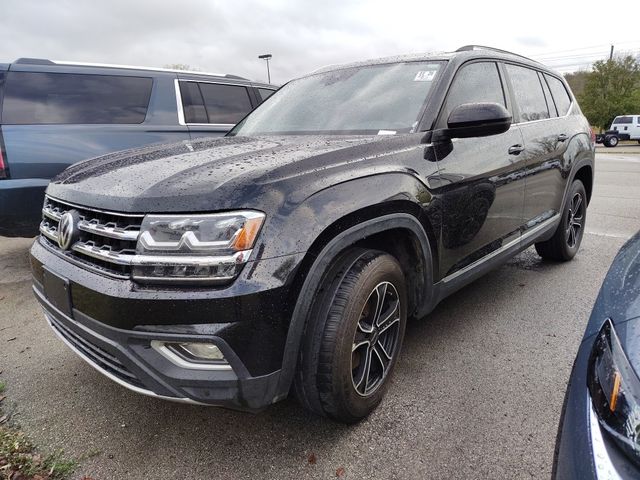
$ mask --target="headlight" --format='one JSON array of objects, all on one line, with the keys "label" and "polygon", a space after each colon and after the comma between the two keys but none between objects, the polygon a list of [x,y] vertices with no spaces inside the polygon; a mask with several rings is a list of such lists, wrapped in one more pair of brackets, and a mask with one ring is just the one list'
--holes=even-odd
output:
[{"label": "headlight", "polygon": [[265,217],[264,213],[252,211],[241,211],[228,213],[193,215],[145,215],[138,240],[132,274],[135,281],[149,283],[170,283],[215,284],[225,283],[236,277],[248,259]]},{"label": "headlight", "polygon": [[588,385],[594,408],[601,425],[633,461],[640,466],[640,382],[625,354],[611,322],[607,320],[600,331],[596,338],[589,362],[588,379]]}]

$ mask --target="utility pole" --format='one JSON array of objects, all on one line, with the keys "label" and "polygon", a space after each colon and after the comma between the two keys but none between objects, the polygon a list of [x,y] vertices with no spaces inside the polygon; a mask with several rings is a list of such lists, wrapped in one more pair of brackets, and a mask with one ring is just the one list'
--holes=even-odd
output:
[{"label": "utility pole", "polygon": [[609,60],[611,61],[613,58],[614,49],[614,45],[611,45]]},{"label": "utility pole", "polygon": [[267,69],[268,77],[268,83],[271,83],[270,76],[269,61],[272,57],[272,54],[262,54],[264,55],[259,55],[258,58],[261,59],[266,60]]}]

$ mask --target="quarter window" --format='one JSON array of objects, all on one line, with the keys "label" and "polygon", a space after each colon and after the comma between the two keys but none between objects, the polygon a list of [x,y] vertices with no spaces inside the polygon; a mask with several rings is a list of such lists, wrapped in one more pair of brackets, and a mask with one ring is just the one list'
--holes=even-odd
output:
[{"label": "quarter window", "polygon": [[452,110],[459,105],[467,103],[486,102],[493,102],[506,106],[504,94],[497,66],[494,62],[476,62],[464,66],[458,71],[456,75],[447,97],[440,122],[444,126]]},{"label": "quarter window", "polygon": [[571,103],[571,99],[562,81],[556,78],[546,74],[544,76],[546,79],[553,96],[558,112],[558,116],[563,116],[567,114]]},{"label": "quarter window", "polygon": [[263,101],[270,97],[275,91],[270,89],[257,88],[260,95],[262,101]]},{"label": "quarter window", "polygon": [[544,93],[550,115],[550,117],[555,117],[559,116],[558,114],[557,107],[554,102],[554,100],[549,89],[549,87],[546,81],[543,77],[544,74],[538,73],[540,83],[541,83]]},{"label": "quarter window", "polygon": [[7,124],[138,124],[143,122],[146,116],[153,80],[146,77],[28,72],[10,72],[7,79],[3,110],[3,122]]},{"label": "quarter window", "polygon": [[549,113],[540,81],[537,72],[531,69],[510,64],[506,64],[506,68],[509,75],[519,109],[521,122],[531,121],[549,118]]},{"label": "quarter window", "polygon": [[240,86],[218,84],[206,83],[200,83],[200,87],[208,116],[209,123],[222,124],[235,124],[245,116],[252,108],[247,88]]}]

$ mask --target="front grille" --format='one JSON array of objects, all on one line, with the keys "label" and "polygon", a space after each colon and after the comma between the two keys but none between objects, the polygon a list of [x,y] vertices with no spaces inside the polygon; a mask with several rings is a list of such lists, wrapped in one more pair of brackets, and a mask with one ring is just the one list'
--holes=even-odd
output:
[{"label": "front grille", "polygon": [[127,383],[139,388],[145,388],[144,386],[132,372],[114,356],[109,353],[88,340],[80,336],[52,317],[48,317],[52,328],[81,354],[97,366]]},{"label": "front grille", "polygon": [[[129,277],[131,270],[131,261],[134,255],[143,215],[136,215],[107,212],[70,204],[46,196],[43,211],[43,218],[40,228],[41,236],[46,245],[71,261],[91,269],[115,276],[122,277]],[[59,224],[61,216],[72,210],[77,211],[79,215],[79,220],[77,224],[78,234],[73,244],[66,250],[61,249],[58,242]]]}]

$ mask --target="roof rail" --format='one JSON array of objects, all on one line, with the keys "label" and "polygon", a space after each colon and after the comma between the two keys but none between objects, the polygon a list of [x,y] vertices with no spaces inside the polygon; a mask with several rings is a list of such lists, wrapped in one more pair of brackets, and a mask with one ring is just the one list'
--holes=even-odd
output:
[{"label": "roof rail", "polygon": [[55,64],[51,60],[35,58],[20,58],[13,62],[15,64],[22,64],[43,65],[53,65]]},{"label": "roof rail", "polygon": [[472,51],[477,50],[487,50],[519,57],[536,63],[541,63],[528,57],[505,50],[487,46],[479,45],[466,45],[457,49],[456,52]]},{"label": "roof rail", "polygon": [[231,79],[245,80],[250,81],[249,79],[237,75],[216,73],[174,69],[155,67],[125,65],[101,63],[95,63],[68,61],[41,59],[35,58],[20,58],[12,63],[17,64],[46,65],[63,65],[87,67],[97,67],[129,69],[166,72],[177,73],[215,76],[219,77],[223,77]]}]

